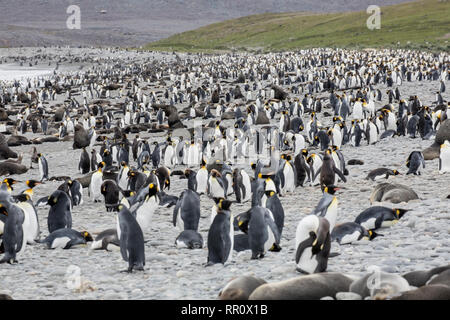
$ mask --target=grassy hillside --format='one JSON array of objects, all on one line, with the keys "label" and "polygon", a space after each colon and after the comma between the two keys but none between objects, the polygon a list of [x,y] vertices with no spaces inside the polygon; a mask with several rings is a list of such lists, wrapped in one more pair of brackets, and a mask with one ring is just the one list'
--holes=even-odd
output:
[{"label": "grassy hillside", "polygon": [[144,48],[152,50],[198,51],[231,50],[229,49],[248,50],[260,49],[264,51],[273,50],[286,50],[313,47],[395,47],[426,48],[450,51],[450,0],[422,0],[420,1],[384,7],[381,8],[381,29],[369,30],[365,24],[369,16],[366,11],[325,14],[316,14],[301,12],[254,15],[213,24],[191,31],[181,33],[159,41],[151,43]]}]

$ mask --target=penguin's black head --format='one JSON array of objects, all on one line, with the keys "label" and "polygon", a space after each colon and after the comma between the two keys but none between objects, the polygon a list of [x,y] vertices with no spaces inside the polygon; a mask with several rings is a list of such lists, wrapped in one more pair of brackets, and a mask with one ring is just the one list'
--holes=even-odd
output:
[{"label": "penguin's black head", "polygon": [[86,242],[93,241],[93,238],[89,232],[85,231],[81,232],[81,233]]},{"label": "penguin's black head", "polygon": [[302,155],[307,156],[308,154],[308,150],[306,149],[302,149],[301,151]]},{"label": "penguin's black head", "polygon": [[332,185],[328,186],[324,186],[323,184],[322,189],[323,187],[323,192],[326,193],[333,195],[334,195],[336,191],[340,189],[341,188]]},{"label": "penguin's black head", "polygon": [[19,202],[25,202],[29,200],[30,200],[30,196],[27,194],[24,193],[17,195],[16,198],[18,201]]},{"label": "penguin's black head", "polygon": [[148,196],[150,197],[156,195],[158,191],[158,189],[157,185],[156,185],[152,183],[150,185],[149,183],[149,187]]},{"label": "penguin's black head", "polygon": [[221,199],[218,204],[218,208],[222,211],[229,211],[232,203],[232,201],[224,199]]},{"label": "penguin's black head", "polygon": [[393,209],[394,212],[398,219],[399,219],[408,211],[410,210],[402,209]]},{"label": "penguin's black head", "polygon": [[127,165],[128,164],[124,161],[120,161],[122,162],[120,163],[122,167],[126,167]]},{"label": "penguin's black head", "polygon": [[8,216],[8,213],[6,207],[2,204],[0,202],[0,214],[2,214],[6,216]]},{"label": "penguin's black head", "polygon": [[266,190],[268,191],[264,191],[265,194],[267,198],[269,198],[275,195],[275,192],[270,190]]},{"label": "penguin's black head", "polygon": [[379,234],[372,230],[368,230],[369,236],[369,240],[373,240],[375,237],[380,236],[384,236],[381,234]]},{"label": "penguin's black head", "polygon": [[400,175],[400,172],[397,170],[393,170],[395,176],[396,175]]},{"label": "penguin's black head", "polygon": [[255,170],[256,168],[256,163],[253,163],[252,161],[251,165],[250,165],[252,170]]},{"label": "penguin's black head", "polygon": [[103,161],[98,164],[98,169],[104,168],[106,165],[107,164]]},{"label": "penguin's black head", "polygon": [[41,182],[34,180],[27,180],[26,183],[27,186],[32,189],[33,188],[37,185],[41,184]]},{"label": "penguin's black head", "polygon": [[188,177],[192,174],[192,170],[188,168],[186,170],[185,168],[184,174],[186,178],[190,178]]},{"label": "penguin's black head", "polygon": [[129,197],[134,196],[135,192],[130,190],[125,190],[121,192],[123,193],[122,194],[126,197],[128,198]]},{"label": "penguin's black head", "polygon": [[15,184],[19,182],[19,181],[16,180],[12,178],[6,178],[2,181],[5,183],[10,187]]},{"label": "penguin's black head", "polygon": [[48,202],[47,200],[48,205],[52,206],[56,204],[58,201],[57,196],[56,198],[53,194],[48,197]]}]

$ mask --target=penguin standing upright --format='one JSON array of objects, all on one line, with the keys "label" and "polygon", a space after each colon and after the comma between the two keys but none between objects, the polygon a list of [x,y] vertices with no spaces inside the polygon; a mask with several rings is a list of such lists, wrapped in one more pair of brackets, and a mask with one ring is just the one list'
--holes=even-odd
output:
[{"label": "penguin standing upright", "polygon": [[128,267],[127,272],[131,273],[133,269],[144,271],[145,257],[144,238],[143,233],[138,223],[135,218],[127,208],[122,205],[119,205],[119,212],[117,218],[117,234],[119,239],[121,255],[124,261],[128,262]]},{"label": "penguin standing upright", "polygon": [[280,235],[279,230],[275,222],[271,211],[266,208],[256,206],[251,208],[249,212],[250,218],[248,225],[248,239],[250,248],[252,252],[251,259],[263,258],[267,251],[280,251],[281,249],[279,245],[280,241]]},{"label": "penguin standing upright", "polygon": [[294,163],[297,175],[296,182],[297,180],[297,185],[295,186],[303,186],[304,183],[306,179],[306,177],[308,177],[308,181],[312,182],[311,181],[310,169],[306,162],[306,158],[308,154],[308,153],[307,149],[302,149],[300,153],[295,156]]},{"label": "penguin standing upright", "polygon": [[210,175],[208,179],[208,193],[212,198],[216,197],[217,198],[225,198],[226,200],[226,195],[225,184],[223,180],[222,176],[216,169],[212,169]]},{"label": "penguin standing upright", "polygon": [[31,200],[29,195],[25,194],[20,194],[16,199],[18,208],[21,208],[24,214],[23,230],[24,236],[24,240],[29,244],[34,244],[36,239],[38,239],[40,231],[38,218],[36,209],[33,204]]},{"label": "penguin standing upright", "polygon": [[150,183],[148,187],[148,191],[143,200],[138,206],[135,210],[136,220],[141,228],[142,231],[145,231],[151,223],[153,215],[159,204],[159,199],[157,194],[159,190],[157,186],[153,183]]},{"label": "penguin standing upright", "polygon": [[81,174],[87,174],[90,170],[90,165],[91,167],[89,155],[84,146],[82,149],[82,151],[79,161],[78,170],[79,170]]},{"label": "penguin standing upright", "polygon": [[41,152],[37,155],[38,157],[38,162],[40,177],[40,181],[48,180],[48,163],[46,159]]},{"label": "penguin standing upright", "polygon": [[199,195],[204,194],[207,192],[208,180],[208,171],[206,167],[206,163],[204,159],[202,158],[201,166],[196,175],[197,186],[197,190],[196,190]]},{"label": "penguin standing upright", "polygon": [[281,237],[282,232],[284,225],[284,210],[280,200],[279,199],[277,195],[274,191],[266,191],[265,194],[265,200],[263,204],[262,202],[262,206],[268,209],[269,209],[272,214],[275,223],[278,229],[280,237]]},{"label": "penguin standing upright", "polygon": [[340,177],[342,181],[347,182],[346,178],[345,177],[341,171],[337,168],[333,159],[331,155],[332,154],[331,150],[327,149],[323,158],[323,162],[320,171],[320,183],[322,190],[327,186],[333,186],[335,182],[335,176],[336,174]]},{"label": "penguin standing upright", "polygon": [[231,201],[227,200],[222,200],[217,207],[217,213],[208,231],[208,253],[207,266],[219,263],[224,264],[231,259],[232,255],[234,240],[234,235],[233,216],[230,211]]},{"label": "penguin standing upright", "polygon": [[107,212],[116,211],[118,207],[119,203],[119,196],[120,192],[119,188],[117,184],[114,180],[106,180],[101,184],[100,188],[100,192],[104,197],[106,210]]},{"label": "penguin standing upright", "polygon": [[173,211],[173,225],[177,227],[180,231],[189,230],[196,230],[197,232],[200,218],[200,198],[198,194],[193,190],[187,189],[182,192],[179,198]]},{"label": "penguin standing upright", "polygon": [[450,173],[450,144],[448,140],[445,140],[443,144],[440,147],[439,166],[439,173],[441,174],[446,173]]},{"label": "penguin standing upright", "polygon": [[119,172],[117,176],[117,181],[116,181],[118,185],[122,190],[126,190],[127,189],[128,181],[128,173],[130,169],[129,168],[126,162],[121,162],[120,164],[121,166]]},{"label": "penguin standing upright", "polygon": [[0,215],[8,217],[4,223],[2,239],[2,245],[4,249],[4,255],[0,261],[0,264],[6,262],[10,264],[18,262],[16,258],[17,253],[21,252],[24,248],[26,244],[26,240],[24,238],[23,226],[24,218],[24,213],[21,209],[11,202],[10,196],[6,194],[2,194],[0,197]]},{"label": "penguin standing upright", "polygon": [[340,189],[334,186],[333,186],[326,186],[323,191],[323,195],[321,199],[318,204],[311,213],[311,214],[319,216],[327,219],[329,223],[329,231],[332,232],[336,222],[337,217],[338,205],[338,201],[336,196],[334,196],[335,192]]},{"label": "penguin standing upright", "polygon": [[72,228],[71,203],[69,196],[65,192],[60,190],[56,190],[49,196],[47,202],[50,206],[50,208],[47,220],[49,233],[61,228]]},{"label": "penguin standing upright", "polygon": [[104,163],[103,161],[98,164],[98,168],[96,172],[93,173],[91,177],[91,181],[89,187],[89,195],[92,201],[97,202],[101,201],[101,186],[103,182],[103,174],[102,170],[105,166],[105,161]]},{"label": "penguin standing upright", "polygon": [[314,273],[325,272],[327,267],[329,253],[331,246],[329,227],[329,223],[327,219],[313,215],[308,215],[301,220],[298,225],[296,231],[296,253],[295,257],[296,265],[296,270],[301,273],[310,274]]},{"label": "penguin standing upright", "polygon": [[77,180],[70,180],[69,179],[68,184],[70,188],[70,191],[72,199],[72,202],[73,206],[82,205],[83,203],[83,197],[82,199],[83,191],[83,187],[81,183]]},{"label": "penguin standing upright", "polygon": [[421,175],[421,171],[425,168],[425,161],[422,152],[418,151],[412,151],[407,160],[406,166],[409,168],[408,172],[405,174],[409,175],[407,174]]},{"label": "penguin standing upright", "polygon": [[295,168],[291,162],[292,158],[290,155],[282,155],[281,158],[281,163],[279,171],[280,173],[280,177],[282,174],[282,180],[283,184],[282,191],[283,193],[288,192],[292,192],[294,191],[297,184],[296,177],[297,179],[297,173],[295,172]]}]

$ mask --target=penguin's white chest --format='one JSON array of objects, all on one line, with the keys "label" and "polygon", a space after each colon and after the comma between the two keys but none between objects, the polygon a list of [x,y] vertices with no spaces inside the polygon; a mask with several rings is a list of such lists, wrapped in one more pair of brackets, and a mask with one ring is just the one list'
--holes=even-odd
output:
[{"label": "penguin's white chest", "polygon": [[293,192],[295,189],[294,172],[292,166],[289,164],[291,163],[286,163],[283,169],[283,172],[285,180],[285,186],[284,191],[289,192]]},{"label": "penguin's white chest", "polygon": [[442,147],[440,150],[440,164],[439,173],[441,174],[450,172],[450,147]]},{"label": "penguin's white chest", "polygon": [[233,214],[230,214],[230,219],[229,224],[230,226],[229,231],[229,235],[231,244],[228,256],[226,260],[226,261],[230,261],[232,257],[234,245],[234,228],[233,221],[234,219]]},{"label": "penguin's white chest", "polygon": [[216,178],[211,178],[210,181],[210,192],[212,197],[225,198],[225,191],[219,183]]},{"label": "penguin's white chest", "polygon": [[208,173],[206,169],[203,168],[198,171],[196,176],[197,184],[197,193],[201,194],[202,193],[206,193],[207,185]]},{"label": "penguin's white chest", "polygon": [[63,248],[69,243],[71,239],[68,237],[57,237],[59,238],[55,238],[51,244],[51,248],[54,249],[59,248]]},{"label": "penguin's white chest", "polygon": [[349,244],[353,242],[357,241],[360,235],[360,232],[356,230],[353,233],[344,235],[341,239],[340,242],[341,245],[345,244]]},{"label": "penguin's white chest", "polygon": [[336,198],[334,198],[329,206],[328,205],[327,211],[325,215],[325,218],[329,221],[330,227],[329,225],[330,234],[333,229],[335,225],[337,217],[338,206],[338,202]]},{"label": "penguin's white chest", "polygon": [[310,274],[314,273],[318,265],[318,262],[316,258],[312,253],[312,247],[307,247],[305,249],[300,257],[298,264],[297,262],[297,267],[304,271],[309,273]]},{"label": "penguin's white chest", "polygon": [[165,166],[170,167],[172,166],[173,162],[174,151],[172,146],[168,146],[166,149],[164,158]]},{"label": "penguin's white chest", "polygon": [[158,203],[155,196],[152,196],[139,207],[136,212],[136,219],[140,226],[143,231],[150,225],[154,211],[155,211],[158,205]]}]

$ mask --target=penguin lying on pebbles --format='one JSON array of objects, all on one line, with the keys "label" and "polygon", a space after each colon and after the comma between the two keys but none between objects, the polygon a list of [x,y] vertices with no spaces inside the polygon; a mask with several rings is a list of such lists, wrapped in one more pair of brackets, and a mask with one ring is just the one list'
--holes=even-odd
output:
[{"label": "penguin lying on pebbles", "polygon": [[354,222],[347,222],[335,226],[331,234],[331,241],[337,241],[340,245],[347,244],[358,241],[363,240],[373,240],[376,236],[382,236],[372,230],[368,230],[359,224]]},{"label": "penguin lying on pebbles", "polygon": [[103,249],[101,250],[111,251],[114,249],[119,249],[120,247],[120,243],[118,238],[117,231],[116,229],[107,229],[98,234],[95,239],[92,243],[90,249],[92,250],[96,250]]},{"label": "penguin lying on pebbles", "polygon": [[413,151],[409,156],[407,160],[406,165],[409,169],[407,173],[406,172],[407,175],[412,174],[417,175],[421,175],[421,171],[425,168],[425,161],[422,152],[418,151]]},{"label": "penguin lying on pebbles", "polygon": [[79,232],[75,230],[67,228],[63,228],[54,231],[48,235],[45,239],[38,241],[41,243],[45,243],[48,249],[55,249],[57,248],[68,249],[76,245],[85,244],[89,241],[93,241],[92,236],[86,231]]},{"label": "penguin lying on pebbles", "polygon": [[385,227],[390,227],[397,223],[402,216],[409,210],[403,209],[393,209],[386,207],[378,206],[374,206],[367,209],[362,212],[356,217],[355,222],[359,224],[365,228],[369,230],[373,230]]},{"label": "penguin lying on pebbles", "polygon": [[399,171],[386,168],[379,168],[371,171],[369,173],[365,179],[374,181],[380,178],[382,178],[389,179],[387,178],[391,175],[398,175],[400,174]]}]

